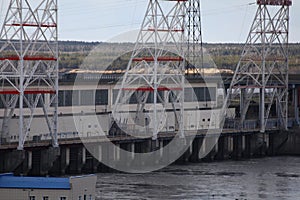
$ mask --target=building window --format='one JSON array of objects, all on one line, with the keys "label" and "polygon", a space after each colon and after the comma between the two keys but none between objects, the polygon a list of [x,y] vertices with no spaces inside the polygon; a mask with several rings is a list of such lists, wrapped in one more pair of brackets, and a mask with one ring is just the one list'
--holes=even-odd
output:
[{"label": "building window", "polygon": [[95,91],[91,90],[83,90],[79,93],[81,94],[80,102],[81,100],[81,105],[85,106],[89,105],[93,105],[94,101],[94,99]]},{"label": "building window", "polygon": [[67,197],[60,197],[60,200],[67,200]]},{"label": "building window", "polygon": [[64,90],[65,105],[63,106],[68,106],[66,107],[72,106],[73,101],[72,103],[73,97],[73,91],[71,90],[66,90],[65,92]]},{"label": "building window", "polygon": [[65,100],[64,91],[59,91],[58,94],[58,106],[62,107],[63,106],[65,105]]},{"label": "building window", "polygon": [[177,99],[178,93],[175,91],[170,91],[169,96],[169,103],[172,103],[173,101],[173,103],[177,101]]},{"label": "building window", "polygon": [[29,200],[36,200],[35,196],[29,196]]},{"label": "building window", "polygon": [[[150,104],[153,103],[154,103],[154,92],[144,92],[143,95],[148,95],[148,97],[146,103]],[[157,103],[163,103],[164,99],[164,91],[159,91],[157,92],[157,96],[156,100],[157,98]]]},{"label": "building window", "polygon": [[113,93],[112,91],[113,95],[112,94],[113,98],[112,96],[113,99],[113,104],[117,103],[116,102],[119,90],[117,89],[113,89]]},{"label": "building window", "polygon": [[108,90],[96,90],[95,103],[97,105],[108,105]]},{"label": "building window", "polygon": [[185,88],[184,93],[184,101],[187,102],[193,102],[197,101],[196,96],[195,98],[196,92],[198,92],[197,88]]},{"label": "building window", "polygon": [[216,88],[214,87],[196,87],[194,88],[185,88],[184,97],[185,95],[185,102],[196,102],[211,101],[215,101],[216,99]]},{"label": "building window", "polygon": [[49,197],[48,196],[44,196],[43,199],[44,200],[49,200]]}]

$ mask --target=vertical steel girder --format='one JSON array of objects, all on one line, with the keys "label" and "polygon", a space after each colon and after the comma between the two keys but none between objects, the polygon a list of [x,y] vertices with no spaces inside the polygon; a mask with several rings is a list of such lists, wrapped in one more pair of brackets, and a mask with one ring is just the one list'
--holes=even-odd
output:
[{"label": "vertical steel girder", "polygon": [[53,146],[57,146],[57,126],[58,86],[58,46],[57,23],[57,0],[10,0],[9,6],[6,15],[0,34],[0,76],[1,86],[0,90],[2,102],[5,110],[2,122],[1,137],[6,138],[8,137],[10,126],[16,126],[10,123],[13,114],[19,118],[19,142],[18,149],[22,150],[25,142],[30,133],[32,121],[38,106],[41,111],[44,115],[52,141]]},{"label": "vertical steel girder", "polygon": [[223,111],[231,104],[233,100],[240,96],[240,119],[242,128],[247,115],[248,110],[251,102],[255,102],[259,104],[260,109],[258,118],[260,122],[260,126],[261,132],[264,132],[268,123],[268,119],[275,116],[271,116],[271,109],[276,110],[276,117],[278,118],[278,128],[282,128],[287,129],[288,115],[288,46],[289,24],[289,8],[292,1],[280,0],[257,0],[258,8],[253,23],[232,81],[224,104]]},{"label": "vertical steel girder", "polygon": [[[184,88],[185,82],[184,77],[185,73],[184,40],[185,22],[186,10],[185,1],[169,1],[167,7],[162,7],[161,3],[157,0],[150,0],[147,9],[137,40],[136,44],[127,67],[126,72],[121,81],[117,98],[114,107],[113,112],[115,120],[121,123],[118,117],[122,111],[122,106],[129,104],[130,98],[134,95],[137,102],[133,119],[135,126],[146,127],[147,131],[151,131],[151,137],[155,140],[161,128],[161,124],[160,120],[165,112],[167,104],[172,104],[174,109],[174,113],[176,121],[176,128],[182,137],[184,137],[183,130],[184,116]],[[150,97],[152,100],[152,108],[147,108],[145,104]],[[150,116],[150,120],[145,116]],[[165,98],[170,96],[174,98]],[[128,131],[134,132],[133,129]],[[131,120],[126,120],[127,123]]]}]

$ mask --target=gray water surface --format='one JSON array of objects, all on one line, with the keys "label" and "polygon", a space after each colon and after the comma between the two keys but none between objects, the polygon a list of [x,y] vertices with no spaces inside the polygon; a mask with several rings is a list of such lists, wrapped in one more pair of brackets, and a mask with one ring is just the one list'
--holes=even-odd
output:
[{"label": "gray water surface", "polygon": [[245,161],[231,161],[207,163],[203,163],[180,165],[173,165],[159,171],[146,174],[116,174],[112,173],[106,174],[98,174],[98,178],[96,192],[97,199],[240,199],[285,199],[300,200],[300,157],[273,157],[269,158],[254,159]]}]

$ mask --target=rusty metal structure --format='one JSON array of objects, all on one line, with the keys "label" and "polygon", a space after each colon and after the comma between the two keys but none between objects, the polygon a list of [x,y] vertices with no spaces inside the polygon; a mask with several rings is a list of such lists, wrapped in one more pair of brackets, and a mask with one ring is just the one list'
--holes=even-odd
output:
[{"label": "rusty metal structure", "polygon": [[[2,121],[1,134],[2,139],[8,136],[10,126],[19,126],[19,142],[18,149],[22,150],[27,137],[30,135],[30,127],[37,110],[39,109],[46,121],[49,133],[52,137],[52,142],[53,146],[57,146],[57,130],[58,74],[58,46],[57,23],[57,0],[10,0],[6,15],[0,34],[0,80],[1,84],[0,89],[0,100],[4,110]],[[18,117],[18,123],[13,125],[10,119]],[[51,99],[47,102],[45,99]],[[51,98],[45,98],[46,96]]]},{"label": "rusty metal structure", "polygon": [[251,104],[255,103],[259,105],[259,111],[256,119],[259,119],[260,128],[261,132],[265,132],[265,129],[268,124],[268,119],[277,117],[278,121],[277,126],[280,128],[287,129],[288,117],[288,65],[289,61],[288,56],[289,17],[289,9],[292,4],[292,0],[257,0],[257,4],[258,8],[240,59],[227,94],[226,100],[223,109],[224,110],[235,100],[240,103],[240,125],[243,129],[243,123],[247,117],[247,113]]}]

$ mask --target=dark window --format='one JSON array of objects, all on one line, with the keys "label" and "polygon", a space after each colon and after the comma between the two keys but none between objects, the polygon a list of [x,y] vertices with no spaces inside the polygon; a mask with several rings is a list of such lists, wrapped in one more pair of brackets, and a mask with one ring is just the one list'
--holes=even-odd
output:
[{"label": "dark window", "polygon": [[95,105],[108,105],[108,90],[96,90],[95,101]]},{"label": "dark window", "polygon": [[[19,108],[19,100],[20,96],[18,95],[13,95],[9,94],[7,95],[3,95],[3,97],[4,101],[9,102],[13,97],[14,96],[15,96],[14,99],[15,102],[16,97],[17,99],[16,108]],[[2,98],[0,98],[0,108],[5,108],[5,104],[2,100]],[[11,106],[12,106],[14,102],[12,102],[11,103],[10,107]]]},{"label": "dark window", "polygon": [[65,92],[64,90],[65,101],[65,105],[63,106],[72,106],[73,92],[72,90],[66,90]]},{"label": "dark window", "polygon": [[[163,100],[164,102],[164,91],[158,91],[157,94],[157,103],[162,103]],[[147,103],[154,103],[154,92],[149,92],[148,98],[147,99]]]},{"label": "dark window", "polygon": [[194,92],[196,97],[196,101],[201,101],[199,102],[203,101],[206,101],[205,89],[207,88],[200,87],[196,87],[195,89],[194,87]]},{"label": "dark window", "polygon": [[[148,92],[145,94],[149,96],[148,97],[146,103],[154,103],[154,92]],[[157,102],[158,102],[158,101],[157,100]]]},{"label": "dark window", "polygon": [[138,93],[137,92],[133,92],[129,100],[129,104],[137,104],[138,103],[137,98]]},{"label": "dark window", "polygon": [[[64,91],[59,91],[58,96],[58,106],[62,107],[65,106],[75,106],[79,105],[79,91],[77,90],[62,90]],[[53,96],[54,95],[51,95],[51,99]]]},{"label": "dark window", "polygon": [[206,97],[207,101],[216,101],[216,88],[214,87],[209,87],[207,88],[206,89]]},{"label": "dark window", "polygon": [[35,200],[36,199],[35,196],[29,196],[29,200]]},{"label": "dark window", "polygon": [[2,96],[4,100],[5,97],[2,95],[1,94],[0,101],[0,108],[3,109],[4,108],[4,104],[2,98]]},{"label": "dark window", "polygon": [[61,107],[65,105],[65,100],[64,91],[59,91],[58,94],[58,106],[62,106]]},{"label": "dark window", "polygon": [[172,91],[169,93],[169,102],[171,103],[172,102],[176,102],[177,96],[176,92]]},{"label": "dark window", "polygon": [[[24,95],[23,106],[24,108],[28,108],[29,107],[28,104],[28,102],[31,108],[34,105],[38,95],[36,94],[26,94]],[[42,107],[42,104],[41,99],[42,97],[44,101],[44,98],[45,100],[44,95],[40,95],[40,96],[37,103],[37,107]],[[26,97],[26,101],[25,99]],[[19,105],[18,106],[19,108]]]},{"label": "dark window", "polygon": [[196,87],[194,88],[186,88],[185,91],[185,102],[193,102],[200,101],[198,102],[207,101],[215,101],[216,99],[216,88],[214,87],[210,87],[206,88],[202,87]]}]

